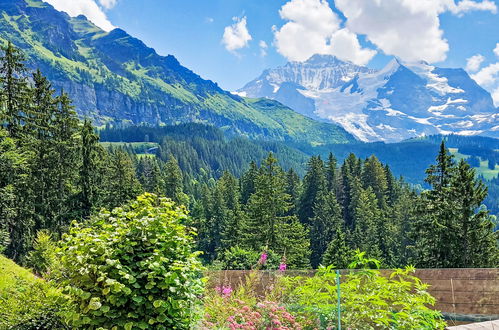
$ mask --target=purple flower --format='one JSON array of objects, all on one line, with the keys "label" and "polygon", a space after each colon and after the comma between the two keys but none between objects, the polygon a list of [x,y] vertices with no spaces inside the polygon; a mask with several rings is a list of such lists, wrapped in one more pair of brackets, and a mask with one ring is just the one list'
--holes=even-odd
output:
[{"label": "purple flower", "polygon": [[259,264],[264,265],[266,262],[268,257],[267,253],[263,252],[260,257],[259,262]]},{"label": "purple flower", "polygon": [[221,287],[216,287],[215,289],[222,297],[226,298],[230,296],[233,291],[233,289],[229,286],[223,286]]},{"label": "purple flower", "polygon": [[285,263],[281,263],[279,266],[279,271],[284,272],[286,270],[287,266]]}]

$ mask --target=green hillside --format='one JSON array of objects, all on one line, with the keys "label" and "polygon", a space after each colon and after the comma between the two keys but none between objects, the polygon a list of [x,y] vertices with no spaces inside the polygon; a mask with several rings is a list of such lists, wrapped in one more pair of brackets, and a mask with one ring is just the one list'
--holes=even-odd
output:
[{"label": "green hillside", "polygon": [[109,122],[120,122],[160,124],[172,124],[195,122],[215,125],[230,134],[270,140],[297,141],[318,145],[354,141],[353,137],[340,127],[332,124],[320,123],[299,114],[275,101],[246,99],[222,90],[216,83],[202,78],[180,64],[173,55],[161,56],[142,42],[118,28],[108,33],[95,26],[83,16],[72,18],[40,0],[8,0],[0,2],[0,43],[5,44],[10,41],[25,52],[30,68],[40,68],[58,90],[64,89],[74,101],[77,110],[80,115],[90,117],[98,124]]}]

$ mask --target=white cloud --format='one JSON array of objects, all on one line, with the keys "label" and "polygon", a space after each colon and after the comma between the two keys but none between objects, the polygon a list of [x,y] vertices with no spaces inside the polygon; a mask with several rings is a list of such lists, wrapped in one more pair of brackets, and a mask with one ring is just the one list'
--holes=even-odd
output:
[{"label": "white cloud", "polygon": [[499,43],[497,43],[493,51],[496,56],[499,57]]},{"label": "white cloud", "polygon": [[210,17],[206,17],[205,20],[206,23],[213,23],[214,22],[214,18]]},{"label": "white cloud", "polygon": [[499,87],[498,87],[493,91],[492,92],[492,96],[494,103],[495,106],[498,107],[499,107]]},{"label": "white cloud", "polygon": [[497,62],[489,65],[483,68],[478,72],[474,74],[471,76],[477,83],[481,85],[488,86],[493,85],[498,79],[499,81],[499,62]]},{"label": "white cloud", "polygon": [[357,36],[347,29],[341,28],[341,20],[332,10],[326,0],[291,0],[284,5],[279,11],[281,18],[288,21],[280,29],[273,28],[275,39],[275,45],[278,52],[290,60],[297,61],[303,61],[315,54],[327,54],[334,55],[343,60],[348,60],[354,63],[361,65],[367,64],[376,53],[376,51],[370,49],[362,48],[357,40]]},{"label": "white cloud", "polygon": [[247,22],[246,17],[239,18],[235,16],[233,19],[235,23],[229,26],[225,27],[222,42],[227,50],[233,52],[237,50],[248,46],[249,41],[251,41],[252,37],[249,32],[247,28]]},{"label": "white cloud", "polygon": [[260,55],[261,57],[265,57],[267,54],[267,52],[268,46],[266,42],[262,40],[260,40],[259,43],[260,51]]},{"label": "white cloud", "polygon": [[336,0],[335,5],[346,17],[346,27],[351,31],[358,34],[366,35],[367,39],[373,43],[386,54],[396,56],[406,61],[415,61],[424,60],[428,62],[437,62],[445,60],[449,47],[447,40],[443,36],[443,32],[440,27],[439,15],[447,11],[459,16],[473,10],[483,10],[496,13],[497,9],[495,4],[489,0],[479,2],[468,0],[463,0],[457,3],[453,0]]},{"label": "white cloud", "polygon": [[466,71],[471,72],[476,72],[480,67],[482,63],[485,59],[483,55],[479,54],[477,54],[468,58],[467,57]]},{"label": "white cloud", "polygon": [[100,4],[106,9],[110,9],[114,7],[116,5],[117,1],[118,0],[99,0]]},{"label": "white cloud", "polygon": [[[77,16],[81,14],[85,15],[88,19],[101,28],[106,31],[109,31],[115,28],[115,27],[109,20],[106,15],[98,4],[93,0],[44,0],[54,6],[57,10],[66,12],[71,16]],[[100,0],[101,4],[111,5],[115,3],[115,0]]]},{"label": "white cloud", "polygon": [[475,74],[470,76],[480,85],[491,92],[494,103],[497,106],[499,106],[499,62],[495,62],[483,68]]},{"label": "white cloud", "polygon": [[486,0],[479,2],[468,0],[462,0],[456,4],[451,0],[447,6],[448,10],[454,14],[460,16],[464,13],[471,11],[477,10],[484,11],[489,11],[494,14],[497,13],[497,8],[496,4],[492,1]]}]

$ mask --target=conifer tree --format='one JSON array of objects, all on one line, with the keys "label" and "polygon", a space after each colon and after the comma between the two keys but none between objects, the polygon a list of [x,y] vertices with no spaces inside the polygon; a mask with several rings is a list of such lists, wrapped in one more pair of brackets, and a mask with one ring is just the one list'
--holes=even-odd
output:
[{"label": "conifer tree", "polygon": [[0,122],[6,122],[10,136],[15,138],[19,137],[24,114],[29,104],[28,100],[29,96],[28,83],[26,75],[27,70],[24,63],[25,57],[23,53],[9,42],[7,46],[2,49],[3,54],[0,58],[0,84],[2,92],[1,97],[2,109],[0,112],[3,118],[0,118]]},{"label": "conifer tree", "polygon": [[270,153],[263,163],[258,176],[255,181],[255,193],[250,196],[247,208],[247,220],[243,230],[243,235],[245,246],[257,251],[267,248],[281,254],[285,254],[289,264],[292,267],[300,267],[309,262],[310,251],[309,246],[308,233],[298,221],[296,217],[286,215],[291,206],[290,201],[290,196],[285,192],[286,186],[286,178],[285,174],[277,164],[277,159]]},{"label": "conifer tree", "polygon": [[455,253],[458,258],[454,262],[454,267],[496,267],[499,261],[498,234],[493,232],[493,224],[487,211],[483,209],[479,209],[487,194],[487,190],[482,181],[477,179],[475,171],[463,158],[458,164],[450,183],[450,196],[456,216],[457,243]]},{"label": "conifer tree", "polygon": [[319,195],[316,203],[314,207],[314,212],[315,216],[310,220],[310,238],[312,255],[311,253],[311,264],[313,268],[317,268],[321,262],[322,257],[333,237],[337,229],[343,226],[343,221],[340,207],[333,192],[322,191]]},{"label": "conifer tree", "polygon": [[171,153],[168,160],[165,165],[164,170],[165,196],[170,198],[177,203],[185,205],[188,205],[188,197],[183,191],[183,175],[178,163],[175,157]]},{"label": "conifer tree", "polygon": [[103,180],[102,174],[102,163],[101,158],[106,152],[98,145],[99,137],[95,133],[91,122],[87,119],[85,119],[80,130],[81,140],[80,152],[81,162],[79,173],[79,183],[80,189],[79,198],[79,206],[81,214],[81,217],[88,217],[93,209],[99,205],[99,198],[102,193],[100,188]]},{"label": "conifer tree", "polygon": [[382,212],[379,208],[377,199],[371,187],[366,188],[368,189],[361,189],[358,201],[353,214],[354,218],[355,228],[353,234],[353,240],[355,247],[378,259],[381,259],[383,252],[381,247],[382,231]]},{"label": "conifer tree", "polygon": [[353,256],[353,250],[348,246],[346,235],[343,227],[339,226],[334,229],[334,233],[333,238],[329,243],[325,252],[323,256],[321,264],[326,266],[333,265],[338,269],[347,269],[350,263]]},{"label": "conifer tree", "polygon": [[241,184],[241,204],[247,204],[250,197],[255,191],[255,182],[258,175],[258,167],[255,161],[251,161],[249,168],[243,175],[240,182]]},{"label": "conifer tree", "polygon": [[301,223],[308,225],[310,224],[310,219],[314,217],[314,207],[317,202],[319,196],[322,192],[327,190],[327,184],[325,172],[324,163],[320,157],[312,156],[308,163],[308,169],[303,181],[303,188],[298,211],[298,215]]}]

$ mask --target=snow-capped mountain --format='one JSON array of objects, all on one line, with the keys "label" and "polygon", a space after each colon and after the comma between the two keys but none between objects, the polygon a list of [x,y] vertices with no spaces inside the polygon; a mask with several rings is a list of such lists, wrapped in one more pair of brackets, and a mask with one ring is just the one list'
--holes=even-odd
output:
[{"label": "snow-capped mountain", "polygon": [[362,141],[382,141],[393,142],[423,135],[456,133],[466,135],[486,135],[499,138],[499,109],[495,108],[490,94],[482,88],[462,69],[450,69],[434,67],[426,63],[406,64],[394,59],[381,70],[375,70],[339,60],[333,56],[315,55],[305,62],[291,62],[281,67],[264,71],[261,76],[244,86],[238,93],[250,97],[265,97],[275,99],[308,116],[338,123]]}]

